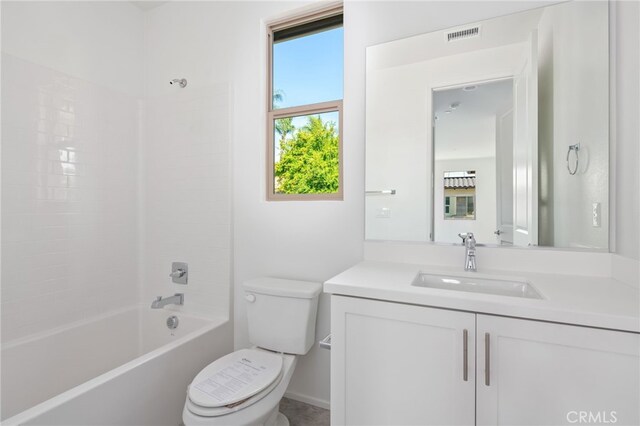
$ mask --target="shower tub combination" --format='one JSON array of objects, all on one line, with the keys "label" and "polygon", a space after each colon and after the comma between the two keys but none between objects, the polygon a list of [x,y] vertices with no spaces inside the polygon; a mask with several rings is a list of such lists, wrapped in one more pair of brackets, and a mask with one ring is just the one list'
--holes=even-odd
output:
[{"label": "shower tub combination", "polygon": [[[1,356],[2,368],[2,425],[95,425],[99,424],[122,425],[179,425],[188,385],[195,375],[210,362],[232,351],[232,327],[227,318],[205,318],[162,309],[152,310],[145,306],[128,308],[38,335],[3,344]],[[167,320],[174,315],[179,319],[177,328],[169,329]]]}]

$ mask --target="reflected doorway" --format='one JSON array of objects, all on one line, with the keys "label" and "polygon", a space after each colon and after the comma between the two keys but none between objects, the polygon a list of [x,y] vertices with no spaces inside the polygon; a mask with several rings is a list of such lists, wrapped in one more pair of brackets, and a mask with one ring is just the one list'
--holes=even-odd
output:
[{"label": "reflected doorway", "polygon": [[513,127],[514,78],[501,79],[436,90],[433,91],[434,115],[434,241],[460,243],[459,233],[473,232],[479,242],[493,244],[512,244],[513,224]]}]

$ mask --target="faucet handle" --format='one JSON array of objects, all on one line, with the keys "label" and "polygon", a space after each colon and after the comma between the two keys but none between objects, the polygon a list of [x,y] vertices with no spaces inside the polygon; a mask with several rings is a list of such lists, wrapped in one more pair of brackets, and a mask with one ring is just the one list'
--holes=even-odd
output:
[{"label": "faucet handle", "polygon": [[466,233],[462,233],[458,234],[460,238],[462,238],[463,241],[463,245],[469,248],[475,248],[476,240],[475,242],[474,234],[470,232]]},{"label": "faucet handle", "polygon": [[169,276],[171,277],[180,278],[185,275],[186,271],[183,269],[176,269],[176,270],[170,273]]}]

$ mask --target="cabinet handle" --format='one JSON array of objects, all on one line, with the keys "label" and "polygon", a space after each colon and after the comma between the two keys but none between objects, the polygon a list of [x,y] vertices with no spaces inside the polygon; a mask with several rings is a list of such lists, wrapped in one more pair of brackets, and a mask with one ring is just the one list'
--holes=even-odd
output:
[{"label": "cabinet handle", "polygon": [[486,386],[490,386],[490,335],[489,333],[485,333],[485,384]]},{"label": "cabinet handle", "polygon": [[464,381],[468,381],[468,330],[464,328],[463,333],[463,379]]}]

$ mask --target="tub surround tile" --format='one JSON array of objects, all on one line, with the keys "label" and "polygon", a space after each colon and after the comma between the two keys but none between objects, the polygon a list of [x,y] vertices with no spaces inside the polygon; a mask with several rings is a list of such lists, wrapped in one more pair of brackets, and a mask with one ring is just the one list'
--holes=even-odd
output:
[{"label": "tub surround tile", "polygon": [[3,142],[2,171],[2,343],[111,310],[118,307],[137,303],[137,225],[138,101],[135,97],[2,53],[2,138]]},{"label": "tub surround tile", "polygon": [[[142,251],[144,258],[142,273],[142,300],[150,303],[155,296],[172,294],[176,292],[185,293],[185,306],[176,309],[205,314],[229,315],[231,263],[231,210],[229,141],[230,95],[229,87],[223,83],[207,87],[198,87],[196,82],[185,89],[175,88],[165,95],[149,95],[143,103],[144,116],[141,171],[143,200],[142,213]],[[172,261],[180,261],[189,263],[189,282],[187,286],[173,284],[168,276]]]}]

